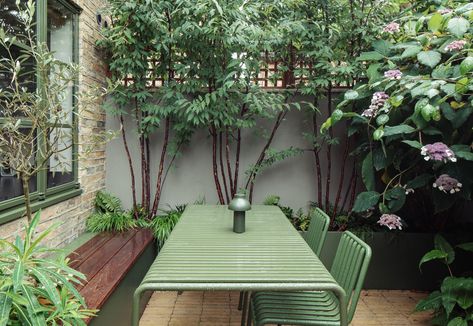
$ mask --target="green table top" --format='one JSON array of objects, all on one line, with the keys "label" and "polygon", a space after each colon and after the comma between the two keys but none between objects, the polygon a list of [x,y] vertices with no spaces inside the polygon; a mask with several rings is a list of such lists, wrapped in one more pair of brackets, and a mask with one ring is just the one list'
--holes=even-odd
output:
[{"label": "green table top", "polygon": [[239,234],[232,232],[233,214],[226,206],[194,205],[187,208],[141,284],[152,283],[158,288],[161,282],[164,290],[171,289],[175,283],[175,289],[207,290],[211,289],[246,290],[280,289],[285,290],[320,290],[333,288],[336,283],[325,267],[278,207],[272,206],[255,205],[246,214],[246,232]]}]

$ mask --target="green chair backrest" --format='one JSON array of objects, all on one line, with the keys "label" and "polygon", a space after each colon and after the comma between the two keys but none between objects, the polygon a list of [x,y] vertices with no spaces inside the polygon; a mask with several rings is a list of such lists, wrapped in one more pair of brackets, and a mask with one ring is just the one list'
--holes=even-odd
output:
[{"label": "green chair backrest", "polygon": [[348,317],[349,323],[353,318],[355,311],[361,292],[371,257],[371,248],[364,242],[352,233],[346,230],[342,235],[330,272],[335,279],[346,292],[348,305]]},{"label": "green chair backrest", "polygon": [[319,256],[322,248],[325,241],[326,235],[329,227],[330,219],[321,209],[317,208],[312,212],[312,215],[308,230],[305,234],[304,238],[315,254]]}]

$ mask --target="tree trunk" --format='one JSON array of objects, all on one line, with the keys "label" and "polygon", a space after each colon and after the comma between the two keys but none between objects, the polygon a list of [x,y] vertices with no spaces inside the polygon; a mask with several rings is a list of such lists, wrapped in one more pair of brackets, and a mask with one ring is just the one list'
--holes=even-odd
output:
[{"label": "tree trunk", "polygon": [[[322,184],[322,177],[321,164],[319,152],[319,150],[315,144],[313,149],[314,155],[316,168],[317,190],[317,204],[319,208],[323,209],[322,197],[323,193]],[[314,112],[312,117],[314,138],[316,142],[317,140],[318,133],[317,116],[317,112]]]},{"label": "tree trunk", "polygon": [[341,165],[340,178],[338,186],[336,198],[334,204],[334,209],[331,220],[331,224],[333,224],[337,214],[338,206],[340,201],[342,189],[344,184],[345,166],[348,157],[349,149],[349,138],[348,135],[345,141],[345,147],[342,162],[341,160]]},{"label": "tree trunk", "polygon": [[212,160],[213,172],[214,180],[218,197],[219,201],[219,203],[223,205],[225,202],[222,191],[221,186],[219,179],[218,173],[217,156],[217,132],[215,126],[212,125],[210,128],[210,132],[212,139]]},{"label": "tree trunk", "polygon": [[228,203],[230,202],[229,193],[227,185],[226,175],[225,173],[225,169],[223,161],[223,139],[222,132],[219,132],[219,159],[221,175],[222,175],[222,179],[224,187],[226,203]]},{"label": "tree trunk", "polygon": [[162,148],[160,162],[157,175],[156,187],[156,191],[151,212],[150,213],[149,218],[153,218],[156,215],[159,204],[160,199],[162,190],[162,184],[163,186],[162,180],[167,150],[168,142],[169,144],[170,123],[170,119],[171,118],[167,117],[165,123],[165,128],[163,146]]},{"label": "tree trunk", "polygon": [[[332,154],[330,141],[327,145],[326,153],[327,157],[327,171],[325,189],[325,210],[327,214],[329,213],[330,205],[330,196],[331,174],[331,160]],[[332,89],[331,84],[328,89],[328,113],[329,117],[331,116],[332,112]],[[330,140],[334,139],[333,138],[333,131],[331,127],[328,132],[329,132]]]},{"label": "tree trunk", "polygon": [[20,174],[21,179],[23,192],[23,196],[25,201],[26,214],[28,225],[30,224],[32,220],[32,216],[31,201],[30,197],[29,180],[30,178],[23,173]]},{"label": "tree trunk", "polygon": [[135,218],[138,218],[137,204],[136,191],[135,175],[134,171],[132,158],[127,141],[123,115],[120,115],[119,120],[120,118],[121,130],[122,138],[127,158],[128,162],[131,179],[132,198],[133,204],[133,211]]},{"label": "tree trunk", "polygon": [[259,157],[254,166],[254,171],[250,175],[246,184],[245,189],[249,189],[249,198],[250,202],[252,201],[254,188],[254,182],[257,175],[255,171],[260,167],[266,156],[266,152],[269,148],[279,127],[286,115],[288,111],[281,111],[278,115],[275,123],[272,129],[270,136],[267,141],[261,152]]}]

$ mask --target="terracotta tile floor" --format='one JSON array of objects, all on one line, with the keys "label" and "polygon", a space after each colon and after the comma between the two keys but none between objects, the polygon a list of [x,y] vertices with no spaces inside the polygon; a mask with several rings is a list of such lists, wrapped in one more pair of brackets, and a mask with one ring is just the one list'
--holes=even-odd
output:
[{"label": "terracotta tile floor", "polygon": [[[156,292],[152,296],[140,321],[140,326],[160,326],[167,325],[192,326],[196,325],[201,326],[233,326],[240,325],[240,313],[237,309],[239,292],[185,292],[179,295],[175,292]],[[362,292],[362,297],[358,304],[354,319],[350,325],[355,326],[364,326],[375,325],[379,326],[390,325],[394,326],[411,325],[429,325],[429,312],[421,313],[413,313],[414,306],[419,299],[426,296],[426,294],[412,291],[398,291],[371,290]]]}]

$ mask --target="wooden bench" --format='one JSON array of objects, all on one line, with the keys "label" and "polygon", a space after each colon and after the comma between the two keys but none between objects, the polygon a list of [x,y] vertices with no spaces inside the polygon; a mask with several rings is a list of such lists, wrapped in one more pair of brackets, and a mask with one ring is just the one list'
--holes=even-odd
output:
[{"label": "wooden bench", "polygon": [[70,266],[86,275],[88,281],[77,288],[85,300],[88,308],[93,309],[100,309],[127,274],[137,260],[153,240],[153,235],[149,230],[141,229],[118,233],[102,233],[95,236],[68,255],[71,261]]}]

